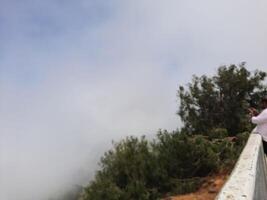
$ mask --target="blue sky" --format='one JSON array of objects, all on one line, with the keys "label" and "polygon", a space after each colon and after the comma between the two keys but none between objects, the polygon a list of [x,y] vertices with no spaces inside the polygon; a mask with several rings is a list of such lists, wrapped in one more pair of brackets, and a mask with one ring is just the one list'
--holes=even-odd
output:
[{"label": "blue sky", "polygon": [[75,183],[86,183],[96,168],[99,156],[111,146],[111,141],[130,135],[154,134],[159,128],[173,130],[180,126],[180,122],[175,113],[178,109],[176,95],[177,86],[189,82],[193,74],[214,74],[218,66],[247,61],[248,68],[252,70],[258,69],[266,71],[267,33],[267,2],[263,0],[216,1],[212,0],[195,1],[191,0],[129,0],[125,1],[113,0],[108,1],[78,0],[74,1],[52,0],[43,1],[39,0],[0,0],[0,89],[1,93],[0,104],[0,183],[1,187],[0,198],[8,200],[25,200],[40,199],[40,195],[44,197]]}]

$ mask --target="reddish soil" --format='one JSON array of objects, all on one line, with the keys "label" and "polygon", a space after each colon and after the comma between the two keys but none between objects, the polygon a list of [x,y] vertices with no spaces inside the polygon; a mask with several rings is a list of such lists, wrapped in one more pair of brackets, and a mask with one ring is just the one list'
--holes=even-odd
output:
[{"label": "reddish soil", "polygon": [[216,196],[220,190],[227,179],[229,175],[229,173],[225,172],[221,172],[221,173],[207,177],[207,178],[202,185],[196,192],[187,194],[170,197],[168,198],[163,199],[165,200],[214,200]]}]

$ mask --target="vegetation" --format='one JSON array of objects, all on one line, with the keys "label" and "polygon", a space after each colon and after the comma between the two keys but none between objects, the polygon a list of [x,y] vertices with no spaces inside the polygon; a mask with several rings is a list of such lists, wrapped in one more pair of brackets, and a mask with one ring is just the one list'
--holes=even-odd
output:
[{"label": "vegetation", "polygon": [[262,83],[266,76],[266,72],[257,71],[253,74],[245,68],[245,63],[241,63],[238,67],[234,65],[227,67],[224,66],[219,68],[216,75],[212,77],[202,76],[200,77],[194,76],[192,82],[188,86],[188,91],[182,86],[180,86],[178,93],[180,100],[180,109],[178,113],[184,123],[184,131],[188,133],[199,134],[209,134],[210,130],[217,128],[224,128],[228,131],[229,135],[235,135],[240,132],[246,131],[250,129],[248,122],[247,110],[250,105],[248,104],[260,105],[259,102],[261,98],[266,92],[266,86],[262,84]]},{"label": "vegetation", "polygon": [[221,166],[232,167],[242,148],[245,143],[248,133],[246,132],[239,135],[240,139],[238,143],[234,143],[227,139],[209,139],[202,135],[189,136],[178,131],[170,133],[166,131],[159,131],[157,138],[154,142],[149,142],[143,137],[139,139],[135,137],[129,137],[118,143],[114,144],[114,148],[106,153],[101,160],[101,170],[97,172],[95,179],[84,190],[81,196],[80,200],[98,200],[102,199],[119,200],[126,200],[130,199],[135,200],[153,200],[158,199],[167,194],[180,194],[190,192],[196,190],[202,182],[202,178],[217,170],[219,170]]},{"label": "vegetation", "polygon": [[96,174],[95,178],[83,191],[80,196],[79,200],[154,200],[172,194],[180,194],[190,192],[196,190],[202,182],[204,177],[219,170],[232,168],[242,149],[252,128],[247,115],[247,110],[252,103],[258,104],[261,97],[266,94],[266,86],[262,84],[267,74],[261,71],[249,72],[245,67],[245,63],[242,63],[238,66],[232,65],[227,67],[225,66],[219,68],[216,75],[211,77],[203,76],[200,77],[194,76],[192,82],[186,87],[181,86],[178,91],[178,95],[180,102],[180,107],[178,113],[185,125],[180,130],[169,132],[160,130],[153,141],[149,141],[144,137],[139,138],[135,137],[129,137],[117,143],[114,143],[114,148],[104,154],[100,162],[100,169]]}]

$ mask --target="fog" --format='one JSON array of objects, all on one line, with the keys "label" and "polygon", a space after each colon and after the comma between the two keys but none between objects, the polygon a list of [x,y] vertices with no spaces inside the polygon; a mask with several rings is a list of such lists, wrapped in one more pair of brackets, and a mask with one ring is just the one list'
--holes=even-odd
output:
[{"label": "fog", "polygon": [[176,91],[179,85],[189,82],[193,74],[214,74],[218,66],[246,61],[249,69],[266,70],[267,34],[267,2],[263,0],[247,1],[249,0],[225,1],[160,0],[96,1],[24,0],[0,0],[0,143],[0,200],[44,200],[77,184],[85,185],[91,180],[101,155],[111,147],[111,140],[117,141],[129,135],[139,136],[145,134],[151,136],[160,128],[172,131],[182,125],[176,113],[178,106]]}]

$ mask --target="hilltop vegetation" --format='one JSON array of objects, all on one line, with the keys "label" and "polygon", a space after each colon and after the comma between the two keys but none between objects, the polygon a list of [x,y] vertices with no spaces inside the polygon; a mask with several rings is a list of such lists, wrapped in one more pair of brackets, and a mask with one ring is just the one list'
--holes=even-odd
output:
[{"label": "hilltop vegetation", "polygon": [[101,170],[97,172],[95,179],[84,190],[80,199],[85,200],[98,200],[102,199],[115,200],[151,200],[158,199],[167,194],[182,194],[196,190],[202,182],[202,178],[224,167],[231,168],[240,153],[248,135],[248,131],[237,135],[237,142],[233,142],[228,139],[209,139],[201,135],[188,136],[188,135],[179,131],[170,133],[160,131],[157,136],[157,139],[151,144],[143,137],[139,139],[135,137],[129,137],[118,143],[114,144],[114,148],[106,153],[101,160]]},{"label": "hilltop vegetation", "polygon": [[263,83],[267,73],[261,71],[249,72],[245,66],[245,62],[238,65],[225,66],[218,68],[217,72],[213,77],[201,76],[202,77],[193,76],[192,82],[185,86],[180,86],[177,95],[179,99],[179,109],[177,113],[181,118],[184,125],[181,129],[171,132],[164,130],[159,130],[158,134],[152,142],[147,140],[144,136],[140,138],[134,137],[128,137],[121,141],[113,144],[113,148],[104,154],[100,161],[100,170],[96,172],[95,178],[85,187],[80,195],[79,200],[153,200],[162,198],[167,195],[176,194],[181,194],[194,191],[199,187],[203,180],[203,177],[222,170],[231,169],[234,165],[243,147],[252,128],[247,111],[251,104],[258,105],[262,96],[267,94],[266,86]]},{"label": "hilltop vegetation", "polygon": [[247,111],[248,107],[253,106],[259,108],[262,96],[266,95],[266,87],[263,83],[267,73],[260,71],[256,71],[253,73],[249,72],[245,67],[245,63],[242,63],[238,66],[232,65],[228,67],[225,66],[218,68],[216,75],[211,77],[203,76],[199,77],[193,76],[192,82],[188,84],[188,88],[186,89],[181,85],[178,91],[178,96],[180,99],[180,108],[178,113],[184,123],[183,131],[192,134],[202,134],[207,135],[212,134],[212,129],[217,128],[225,128],[230,136],[234,136],[240,132],[246,131],[250,130],[251,126],[248,122],[248,118]]}]

